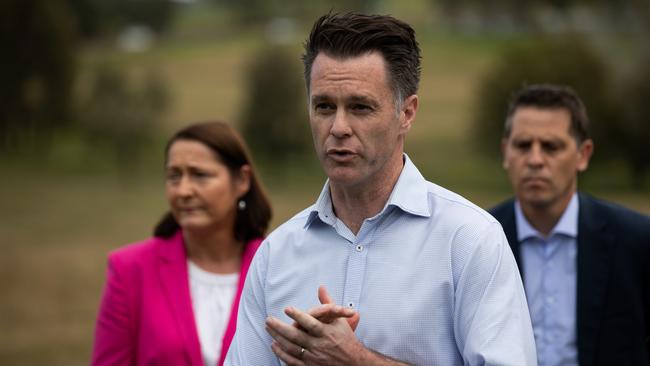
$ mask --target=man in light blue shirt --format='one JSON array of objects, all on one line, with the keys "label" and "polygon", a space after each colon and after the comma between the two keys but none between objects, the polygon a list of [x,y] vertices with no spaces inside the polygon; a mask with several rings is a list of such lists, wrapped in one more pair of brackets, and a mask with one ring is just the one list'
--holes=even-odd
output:
[{"label": "man in light blue shirt", "polygon": [[237,329],[225,365],[375,365],[536,365],[535,345],[526,300],[517,267],[500,225],[490,215],[463,198],[424,179],[404,151],[404,139],[417,113],[420,51],[411,26],[391,17],[326,14],[316,22],[304,49],[305,75],[309,97],[310,122],[316,151],[328,179],[316,203],[280,226],[263,242],[249,270],[240,305]]}]

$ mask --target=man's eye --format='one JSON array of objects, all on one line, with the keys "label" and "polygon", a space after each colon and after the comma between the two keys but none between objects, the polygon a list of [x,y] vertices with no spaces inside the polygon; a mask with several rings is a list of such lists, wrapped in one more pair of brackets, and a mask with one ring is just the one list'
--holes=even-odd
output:
[{"label": "man's eye", "polygon": [[560,149],[560,146],[558,144],[552,143],[543,143],[542,145],[542,149],[547,152],[551,153],[556,152]]},{"label": "man's eye", "polygon": [[325,112],[332,111],[336,108],[331,104],[327,103],[317,103],[314,108],[318,112]]},{"label": "man's eye", "polygon": [[372,110],[372,108],[370,106],[362,104],[354,104],[352,107],[353,110],[359,112],[367,112]]},{"label": "man's eye", "polygon": [[522,150],[526,150],[530,149],[532,143],[525,141],[521,142],[515,142],[514,145],[517,149]]}]

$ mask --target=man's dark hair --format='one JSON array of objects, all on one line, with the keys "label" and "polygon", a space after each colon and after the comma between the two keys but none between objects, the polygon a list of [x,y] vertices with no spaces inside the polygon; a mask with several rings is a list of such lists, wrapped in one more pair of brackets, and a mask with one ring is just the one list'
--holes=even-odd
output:
[{"label": "man's dark hair", "polygon": [[315,23],[307,40],[304,45],[305,52],[302,57],[304,65],[304,75],[308,92],[310,88],[310,82],[312,65],[317,55],[322,52],[333,58],[347,58],[360,56],[375,51],[381,53],[387,64],[389,80],[396,100],[400,102],[412,95],[417,93],[420,76],[420,49],[415,37],[415,32],[411,26],[390,16],[370,15],[365,15],[357,13],[337,14],[328,13],[319,18]]},{"label": "man's dark hair", "polygon": [[[172,144],[179,140],[187,140],[199,142],[208,147],[214,154],[217,160],[224,164],[229,170],[233,176],[238,173],[243,165],[251,166],[250,185],[249,191],[241,199],[245,201],[247,207],[243,210],[237,210],[237,215],[235,220],[234,237],[245,244],[252,239],[262,237],[265,233],[272,214],[269,200],[261,183],[256,174],[250,154],[243,140],[237,132],[226,123],[218,121],[195,123],[180,130],[171,137],[165,148],[165,159],[166,161]],[[171,213],[167,212],[154,229],[154,236],[165,238],[171,237],[179,229],[179,225]]]},{"label": "man's dark hair", "polygon": [[510,101],[504,129],[504,137],[509,137],[512,129],[512,119],[517,109],[521,107],[533,107],[543,109],[565,109],[570,113],[571,121],[569,131],[579,145],[590,137],[588,128],[589,122],[586,109],[582,101],[574,90],[568,86],[548,84],[539,84],[525,87],[513,95]]}]

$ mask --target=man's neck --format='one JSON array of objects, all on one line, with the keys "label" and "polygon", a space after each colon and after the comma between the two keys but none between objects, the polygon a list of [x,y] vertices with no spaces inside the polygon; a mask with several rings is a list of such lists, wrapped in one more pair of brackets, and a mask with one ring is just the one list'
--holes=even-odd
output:
[{"label": "man's neck", "polygon": [[388,200],[393,189],[400,175],[404,165],[402,154],[400,154],[399,160],[388,164],[385,168],[380,171],[381,176],[369,179],[365,183],[350,186],[346,186],[330,182],[330,191],[333,209],[338,218],[356,235],[359,231],[365,219],[375,216],[382,210]]},{"label": "man's neck", "polygon": [[557,224],[567,208],[575,191],[575,190],[561,200],[545,206],[528,205],[521,201],[520,202],[521,208],[524,215],[533,228],[537,230],[547,238]]}]

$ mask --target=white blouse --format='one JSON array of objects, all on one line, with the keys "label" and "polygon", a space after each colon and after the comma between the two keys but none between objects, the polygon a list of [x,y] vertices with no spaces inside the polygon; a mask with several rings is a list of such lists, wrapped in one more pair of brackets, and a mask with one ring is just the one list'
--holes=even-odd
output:
[{"label": "white blouse", "polygon": [[206,271],[200,268],[188,259],[190,290],[195,318],[204,364],[208,366],[216,366],[221,352],[222,341],[230,316],[233,301],[237,288],[239,273],[223,274],[218,274]]}]

